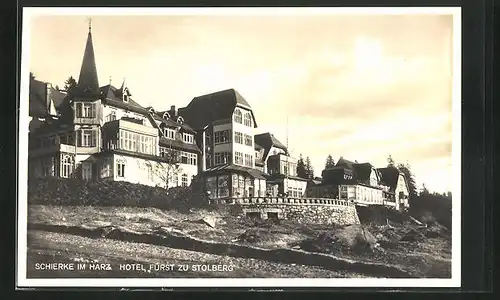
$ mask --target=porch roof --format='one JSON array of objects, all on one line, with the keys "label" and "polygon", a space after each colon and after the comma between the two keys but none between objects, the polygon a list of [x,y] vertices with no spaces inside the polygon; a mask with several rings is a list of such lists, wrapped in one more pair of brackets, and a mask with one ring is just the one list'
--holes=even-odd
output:
[{"label": "porch roof", "polygon": [[214,173],[212,174],[221,173],[225,173],[228,171],[233,171],[245,173],[255,178],[260,179],[266,179],[263,175],[264,173],[259,170],[245,167],[236,165],[234,164],[226,164],[222,165],[216,166],[206,170],[206,171],[203,173],[208,174]]}]

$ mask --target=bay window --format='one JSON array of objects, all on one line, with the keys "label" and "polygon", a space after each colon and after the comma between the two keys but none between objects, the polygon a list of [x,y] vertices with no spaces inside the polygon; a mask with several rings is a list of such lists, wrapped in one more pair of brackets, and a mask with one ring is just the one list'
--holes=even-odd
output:
[{"label": "bay window", "polygon": [[76,116],[79,118],[95,118],[96,116],[96,103],[85,103],[77,102],[76,104],[75,102],[76,108]]},{"label": "bay window", "polygon": [[93,129],[81,129],[76,131],[77,139],[77,146],[80,147],[96,147],[97,145],[97,131]]}]

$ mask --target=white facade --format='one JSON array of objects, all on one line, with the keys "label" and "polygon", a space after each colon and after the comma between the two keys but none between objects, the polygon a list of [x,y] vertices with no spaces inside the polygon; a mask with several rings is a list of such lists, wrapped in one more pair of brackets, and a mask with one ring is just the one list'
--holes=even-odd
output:
[{"label": "white facade", "polygon": [[144,126],[153,127],[155,127],[154,126],[147,117],[137,113],[129,111],[126,111],[122,109],[107,105],[102,105],[102,113],[101,126],[106,123],[112,121],[121,119],[123,117],[133,118],[135,119],[142,120]]},{"label": "white facade", "polygon": [[352,200],[356,201],[356,203],[368,205],[384,205],[383,190],[375,188],[362,185],[339,185],[339,199],[343,199]]},{"label": "white facade", "polygon": [[254,127],[252,113],[250,110],[239,107],[236,107],[233,113],[232,122],[232,160],[234,164],[250,168],[255,168],[255,159],[254,136]]},{"label": "white facade", "polygon": [[109,178],[118,181],[124,181],[151,186],[157,186],[165,188],[169,188],[179,186],[190,186],[193,176],[197,175],[197,166],[182,164],[177,168],[164,162],[160,162],[131,156],[117,154],[113,154],[102,159],[100,165],[100,177],[103,179]]},{"label": "white facade", "polygon": [[295,197],[299,198],[304,196],[306,191],[307,185],[307,181],[303,180],[298,180],[289,178],[285,178],[287,179],[284,179],[284,190],[287,191],[289,197]]},{"label": "white facade", "polygon": [[395,193],[396,203],[399,203],[398,207],[405,207],[405,208],[409,207],[408,199],[409,195],[409,192],[407,186],[406,177],[402,174],[400,173],[398,178],[397,185],[395,189]]}]

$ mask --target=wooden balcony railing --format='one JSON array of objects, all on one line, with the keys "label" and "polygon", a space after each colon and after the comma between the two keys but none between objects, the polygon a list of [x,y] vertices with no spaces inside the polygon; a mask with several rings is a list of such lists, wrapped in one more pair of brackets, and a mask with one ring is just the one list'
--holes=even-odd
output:
[{"label": "wooden balcony railing", "polygon": [[295,205],[320,205],[343,206],[354,206],[354,202],[345,200],[334,199],[326,198],[302,198],[268,197],[229,197],[225,198],[212,199],[209,201],[213,204],[239,204],[243,205],[264,204],[272,204]]}]

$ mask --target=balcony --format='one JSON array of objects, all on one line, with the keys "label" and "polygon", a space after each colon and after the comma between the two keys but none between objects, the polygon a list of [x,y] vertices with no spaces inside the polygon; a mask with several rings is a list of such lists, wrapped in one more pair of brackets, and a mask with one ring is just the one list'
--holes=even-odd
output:
[{"label": "balcony", "polygon": [[29,156],[34,157],[42,156],[51,154],[62,153],[75,153],[76,149],[74,145],[71,145],[59,143],[55,143],[55,144],[48,145],[47,147],[38,148],[34,149],[29,149],[28,154],[29,152]]},{"label": "balcony", "polygon": [[100,120],[98,117],[92,118],[75,117],[74,119],[74,123],[76,124],[85,125],[98,125],[100,124]]},{"label": "balcony", "polygon": [[119,119],[113,121],[107,122],[103,127],[106,131],[110,133],[114,132],[117,133],[119,129],[126,130],[148,135],[151,136],[158,136],[158,131],[156,128],[147,126],[142,124],[130,121],[126,119]]}]

